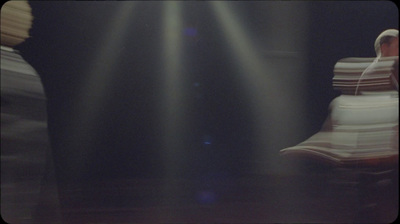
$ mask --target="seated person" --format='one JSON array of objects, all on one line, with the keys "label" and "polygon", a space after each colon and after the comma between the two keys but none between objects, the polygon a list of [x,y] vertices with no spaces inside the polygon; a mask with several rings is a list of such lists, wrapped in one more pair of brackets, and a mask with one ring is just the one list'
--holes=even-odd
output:
[{"label": "seated person", "polygon": [[377,62],[381,60],[382,58],[387,57],[397,57],[396,62],[393,73],[391,75],[391,81],[393,88],[398,91],[398,57],[399,53],[398,42],[399,44],[398,35],[398,30],[394,29],[389,29],[382,32],[377,38],[374,45],[376,54],[377,56],[373,62],[366,68],[359,78],[355,92],[355,95],[363,94],[363,89],[360,84],[369,77],[367,76],[372,76],[376,71]]}]

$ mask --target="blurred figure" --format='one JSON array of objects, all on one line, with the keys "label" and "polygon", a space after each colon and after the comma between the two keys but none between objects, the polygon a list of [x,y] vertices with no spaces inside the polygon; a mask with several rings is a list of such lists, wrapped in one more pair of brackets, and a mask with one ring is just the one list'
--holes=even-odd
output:
[{"label": "blurred figure", "polygon": [[383,31],[377,38],[374,45],[375,45],[375,49],[377,56],[378,57],[382,57],[399,56],[399,51],[398,42],[399,44],[398,35],[398,30],[394,29],[390,29]]},{"label": "blurred figure", "polygon": [[397,56],[396,65],[395,67],[394,65],[395,72],[394,70],[393,76],[394,80],[393,81],[398,92],[398,82],[399,78],[398,73],[398,64],[399,48],[398,43],[399,45],[398,30],[394,29],[390,29],[381,33],[378,37],[375,42],[375,49],[378,58],[380,54],[381,56],[382,57],[388,57]]},{"label": "blurred figure", "polygon": [[30,37],[29,31],[32,26],[33,18],[29,2],[22,1],[8,1],[1,7],[1,61],[0,65],[1,75],[1,202],[1,218],[7,223],[55,223],[60,219],[58,195],[55,181],[54,168],[47,127],[46,98],[41,80],[35,69],[24,60],[15,48]]},{"label": "blurred figure", "polygon": [[[393,88],[398,91],[398,55],[399,51],[398,46],[398,30],[394,29],[389,29],[382,32],[377,38],[374,43],[375,51],[377,56],[373,62],[365,69],[358,80],[355,95],[359,94],[363,94],[361,90],[362,90],[361,83],[366,80],[370,80],[374,78],[378,72],[379,69],[378,62],[382,61],[391,60],[395,60],[395,64],[393,67],[390,78]],[[387,58],[391,56],[393,58]]]},{"label": "blurred figure", "polygon": [[[356,183],[354,190],[357,191],[358,211],[353,221],[363,223],[390,222],[394,220],[398,211],[398,155],[399,151],[398,138],[398,119],[399,115],[398,104],[398,30],[390,29],[381,33],[375,41],[376,58],[345,58],[338,61],[334,70],[333,86],[343,93],[333,100],[329,107],[330,113],[320,131],[305,141],[295,146],[280,150],[285,157],[291,155],[316,159],[333,165],[332,174],[344,185],[352,183]],[[346,175],[352,177],[345,180]]]}]

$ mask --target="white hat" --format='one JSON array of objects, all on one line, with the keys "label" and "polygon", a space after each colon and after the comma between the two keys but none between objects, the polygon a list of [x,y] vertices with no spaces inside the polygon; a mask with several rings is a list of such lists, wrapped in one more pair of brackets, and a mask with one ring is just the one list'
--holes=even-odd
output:
[{"label": "white hat", "polygon": [[398,35],[399,31],[395,29],[389,29],[384,31],[383,31],[377,38],[374,45],[377,56],[380,57],[381,53],[381,49],[380,48],[381,44],[381,40],[382,38],[387,36],[398,37]]}]

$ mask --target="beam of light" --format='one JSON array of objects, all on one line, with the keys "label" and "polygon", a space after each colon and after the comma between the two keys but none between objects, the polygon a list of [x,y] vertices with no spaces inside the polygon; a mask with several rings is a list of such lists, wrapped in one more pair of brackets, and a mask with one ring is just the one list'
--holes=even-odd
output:
[{"label": "beam of light", "polygon": [[[86,81],[83,82],[81,97],[81,103],[86,104],[90,99],[91,105],[95,110],[102,106],[103,101],[102,100],[107,91],[106,92],[108,85],[112,79],[112,74],[119,59],[119,53],[123,46],[124,42],[123,42],[125,35],[128,30],[129,25],[132,20],[134,2],[125,1],[120,3],[119,7],[110,21],[114,21],[105,29],[107,31],[96,46],[99,46],[92,61],[88,63],[88,68]],[[88,118],[93,116],[91,114]]]},{"label": "beam of light", "polygon": [[[277,157],[271,154],[278,154],[279,148],[272,150],[276,147],[276,132],[286,133],[285,125],[279,124],[281,119],[281,114],[287,113],[290,104],[299,105],[290,101],[291,94],[297,95],[290,91],[291,86],[285,88],[285,84],[279,77],[280,73],[272,58],[269,62],[261,53],[262,53],[254,43],[255,42],[245,28],[241,21],[246,21],[244,18],[240,19],[240,13],[237,13],[231,6],[230,2],[220,1],[211,1],[211,6],[232,52],[232,56],[236,62],[237,68],[241,76],[241,80],[246,90],[247,95],[253,114],[256,141],[254,157],[261,161],[256,169],[258,170],[275,169],[278,164],[272,159]],[[293,123],[298,121],[289,121]]]},{"label": "beam of light", "polygon": [[[259,52],[255,49],[243,28],[237,16],[239,14],[234,14],[227,4],[221,1],[213,1],[211,3],[216,16],[223,30],[225,36],[233,52],[233,55],[237,61],[236,63],[241,74],[244,74],[241,79],[245,86],[248,97],[252,107],[255,127],[256,127],[256,148],[265,148],[269,145],[265,144],[269,141],[269,134],[265,127],[271,128],[269,121],[265,115],[271,113],[269,106],[274,99],[272,96],[273,92],[272,90],[276,88],[276,83],[273,77],[267,77],[266,75],[268,71],[261,61],[261,56],[256,53]],[[268,155],[266,152],[262,156]],[[267,82],[266,78],[271,79]]]},{"label": "beam of light", "polygon": [[[182,171],[184,162],[185,153],[183,149],[184,133],[183,134],[184,116],[183,94],[182,59],[182,34],[183,24],[181,12],[182,3],[178,1],[165,1],[163,4],[163,30],[161,56],[161,61],[164,73],[164,79],[163,86],[161,90],[163,99],[161,104],[160,115],[162,128],[161,145],[162,164],[164,181],[162,191],[163,197],[165,201],[162,203],[171,204],[178,203],[179,197],[175,197],[182,191],[181,186],[174,181],[177,175]],[[173,216],[177,214],[170,213],[169,216]],[[159,214],[160,218],[164,214]]]},{"label": "beam of light", "polygon": [[177,1],[166,1],[164,4],[164,12],[163,16],[164,20],[163,29],[163,41],[162,58],[165,75],[164,87],[163,91],[164,95],[162,115],[164,124],[163,125],[163,129],[164,135],[162,140],[165,154],[164,159],[165,159],[167,172],[171,172],[173,173],[178,161],[172,162],[180,157],[179,150],[181,147],[181,133],[183,112],[182,97],[182,57],[181,53],[182,41],[182,21],[180,13],[181,13],[181,3]]},{"label": "beam of light", "polygon": [[[133,10],[136,3],[127,1],[119,3],[118,7],[113,17],[108,21],[111,21],[104,30],[106,30],[96,44],[98,52],[94,52],[92,61],[87,63],[87,70],[83,82],[79,85],[76,101],[76,110],[72,121],[74,130],[69,130],[68,134],[76,137],[72,139],[80,139],[79,141],[71,142],[69,147],[79,149],[83,148],[86,150],[75,150],[78,156],[74,156],[71,158],[80,158],[75,167],[80,167],[87,156],[89,156],[89,145],[82,146],[77,144],[89,144],[91,136],[95,135],[97,118],[96,114],[104,108],[105,104],[104,100],[113,77],[112,73],[119,59],[119,49],[123,48],[123,41],[128,30],[128,25],[132,20]],[[76,127],[80,127],[78,130]]]}]

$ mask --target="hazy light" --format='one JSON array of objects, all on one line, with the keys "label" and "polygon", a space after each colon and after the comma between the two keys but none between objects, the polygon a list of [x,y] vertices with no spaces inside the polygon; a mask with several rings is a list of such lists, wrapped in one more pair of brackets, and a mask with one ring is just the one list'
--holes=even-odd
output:
[{"label": "hazy light", "polygon": [[[116,63],[119,59],[119,49],[123,48],[125,34],[129,29],[129,25],[132,21],[131,15],[134,15],[133,10],[135,3],[127,1],[121,3],[113,18],[110,19],[111,22],[108,27],[107,31],[96,46],[99,46],[92,61],[88,63],[88,69],[87,73],[89,74],[81,89],[83,90],[82,96],[86,96],[90,97],[90,100],[97,100],[92,104],[95,108],[100,106],[103,102],[101,100],[106,92],[107,85],[109,84],[112,79],[112,71],[114,71]],[[82,103],[87,103],[87,99],[82,99]]]},{"label": "hazy light", "polygon": [[[95,126],[98,112],[101,108],[106,106],[104,100],[105,97],[108,92],[107,90],[113,78],[113,71],[119,59],[118,49],[122,48],[125,34],[128,30],[129,24],[132,20],[131,16],[134,15],[133,10],[135,3],[127,1],[120,4],[113,17],[108,21],[111,21],[104,30],[107,30],[95,45],[99,46],[94,54],[93,60],[87,63],[87,70],[85,74],[85,79],[79,88],[79,92],[76,96],[76,113],[73,117],[75,118],[73,127],[79,127],[81,128],[67,131],[77,139],[90,138],[86,135],[93,135],[96,131]],[[73,158],[81,158],[83,161],[90,151],[87,150],[74,150],[74,152],[80,155]],[[86,140],[84,141],[80,141],[70,142],[70,147],[82,148],[86,146],[77,146],[73,144],[91,144]],[[78,160],[76,164],[80,164]]]},{"label": "hazy light", "polygon": [[[163,192],[165,203],[170,204],[174,204],[180,198],[174,197],[182,190],[180,186],[173,181],[177,174],[183,170],[184,159],[183,142],[184,135],[183,131],[184,119],[184,106],[182,102],[183,97],[182,74],[182,34],[181,3],[177,1],[164,1],[164,10],[162,18],[163,23],[163,34],[162,38],[163,44],[162,55],[162,63],[164,70],[164,80],[162,92],[163,96],[160,115],[162,126],[162,136],[160,149],[162,153],[164,178]],[[170,216],[175,216],[176,214],[171,213]]]},{"label": "hazy light", "polygon": [[164,95],[162,114],[164,125],[163,132],[164,134],[162,143],[163,151],[165,151],[166,168],[171,170],[166,172],[173,172],[177,163],[172,162],[178,158],[179,149],[182,147],[180,138],[181,130],[183,124],[182,119],[183,115],[182,106],[182,99],[183,95],[182,90],[182,54],[181,50],[182,42],[182,31],[181,8],[180,2],[174,1],[164,1],[163,28],[163,39],[162,60],[165,73],[163,95]]},{"label": "hazy light", "polygon": [[252,41],[241,23],[240,14],[236,13],[226,2],[220,1],[212,1],[211,3],[218,21],[221,26],[233,53],[233,57],[237,60],[237,65],[241,75],[241,79],[248,95],[248,99],[252,107],[254,120],[257,130],[256,129],[258,144],[257,142],[259,148],[264,148],[265,152],[264,155],[269,153],[266,147],[269,136],[268,129],[274,128],[270,126],[268,117],[272,108],[273,102],[277,100],[273,93],[278,84],[273,76],[268,75],[269,71],[264,64],[260,52],[252,43]]},{"label": "hazy light", "polygon": [[[298,50],[300,44],[293,40],[294,33],[292,23],[294,20],[292,17],[286,18],[285,10],[291,11],[295,6],[279,2],[275,3],[261,3],[257,5],[265,7],[266,13],[257,15],[272,14],[274,20],[281,21],[279,27],[274,24],[268,22],[268,18],[264,16],[264,22],[272,28],[284,30],[278,32],[281,36],[277,35],[271,31],[265,31],[264,41],[272,41],[274,47],[279,48],[272,50],[282,53],[287,59],[283,60],[272,55],[267,58],[264,51],[260,47],[255,38],[253,33],[245,28],[249,27],[241,22],[249,19],[242,16],[240,12],[231,6],[242,3],[223,1],[211,1],[210,3],[228,44],[232,57],[235,62],[253,114],[253,122],[255,129],[256,148],[252,151],[256,160],[260,161],[258,169],[265,170],[276,165],[274,159],[278,153],[280,142],[285,142],[285,140],[293,131],[290,127],[296,127],[302,123],[292,115],[293,111],[301,112],[304,106],[298,98],[299,92],[294,92],[301,88],[302,73],[301,66],[297,65],[302,61],[297,59],[293,64],[293,54],[292,50]],[[282,79],[282,71],[289,71],[296,71],[297,74],[293,73],[292,80],[298,80],[298,82],[293,82],[296,86],[289,84],[286,80]],[[281,38],[274,39],[275,35]],[[291,62],[287,58],[292,57]],[[279,12],[284,15],[276,14]]]}]

